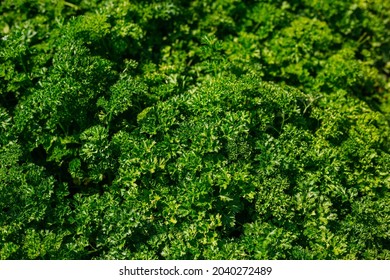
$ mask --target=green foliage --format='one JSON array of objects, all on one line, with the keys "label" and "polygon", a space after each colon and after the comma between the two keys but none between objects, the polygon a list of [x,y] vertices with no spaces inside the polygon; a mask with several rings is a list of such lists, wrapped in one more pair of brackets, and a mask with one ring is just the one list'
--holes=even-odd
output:
[{"label": "green foliage", "polygon": [[93,1],[19,1],[2,1],[0,10],[0,259],[390,259],[390,196],[390,93],[389,72],[390,1],[377,0],[319,1],[275,1],[197,0],[131,1],[115,0]]},{"label": "green foliage", "polygon": [[70,234],[69,230],[61,227],[67,224],[66,220],[69,209],[67,202],[63,200],[67,194],[66,185],[62,184],[55,185],[55,179],[51,176],[47,176],[42,168],[31,163],[19,164],[20,158],[22,154],[20,147],[13,141],[2,147],[0,151],[0,209],[2,209],[2,214],[0,217],[0,241],[2,245],[0,251],[1,259],[33,259],[58,258],[57,250],[61,248],[63,239],[66,236]]}]

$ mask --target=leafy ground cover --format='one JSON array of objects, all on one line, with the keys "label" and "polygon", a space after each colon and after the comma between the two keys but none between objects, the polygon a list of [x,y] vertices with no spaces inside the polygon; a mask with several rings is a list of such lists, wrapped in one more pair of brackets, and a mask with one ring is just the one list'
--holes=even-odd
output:
[{"label": "leafy ground cover", "polygon": [[390,259],[390,80],[390,0],[299,1],[173,0],[154,1],[94,0],[53,1],[49,0],[4,0],[0,7],[0,259]]}]

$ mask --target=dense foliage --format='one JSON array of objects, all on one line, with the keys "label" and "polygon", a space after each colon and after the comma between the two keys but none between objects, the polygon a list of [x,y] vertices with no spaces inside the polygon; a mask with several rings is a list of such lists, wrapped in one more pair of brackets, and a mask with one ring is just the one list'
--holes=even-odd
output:
[{"label": "dense foliage", "polygon": [[390,61],[390,0],[296,0],[286,1],[192,0],[68,0],[3,0],[0,8],[0,259],[390,259]]}]

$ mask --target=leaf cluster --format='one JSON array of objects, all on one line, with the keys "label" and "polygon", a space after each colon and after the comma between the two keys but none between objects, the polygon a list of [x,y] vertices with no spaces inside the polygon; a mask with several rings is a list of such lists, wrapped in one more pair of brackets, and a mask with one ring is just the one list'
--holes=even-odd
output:
[{"label": "leaf cluster", "polygon": [[0,6],[0,259],[390,259],[390,195],[390,98],[389,67],[390,2],[381,0],[318,1],[314,0],[274,1],[200,0],[128,1],[120,0],[86,1],[4,0]]}]

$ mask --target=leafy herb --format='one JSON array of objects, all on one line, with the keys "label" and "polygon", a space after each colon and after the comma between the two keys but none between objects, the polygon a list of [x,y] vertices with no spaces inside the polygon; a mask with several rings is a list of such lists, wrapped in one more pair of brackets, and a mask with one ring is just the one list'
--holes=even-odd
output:
[{"label": "leafy herb", "polygon": [[168,0],[160,1],[32,1],[2,1],[0,10],[0,259],[389,259],[390,189],[390,92],[389,73],[390,1],[305,1]]}]

